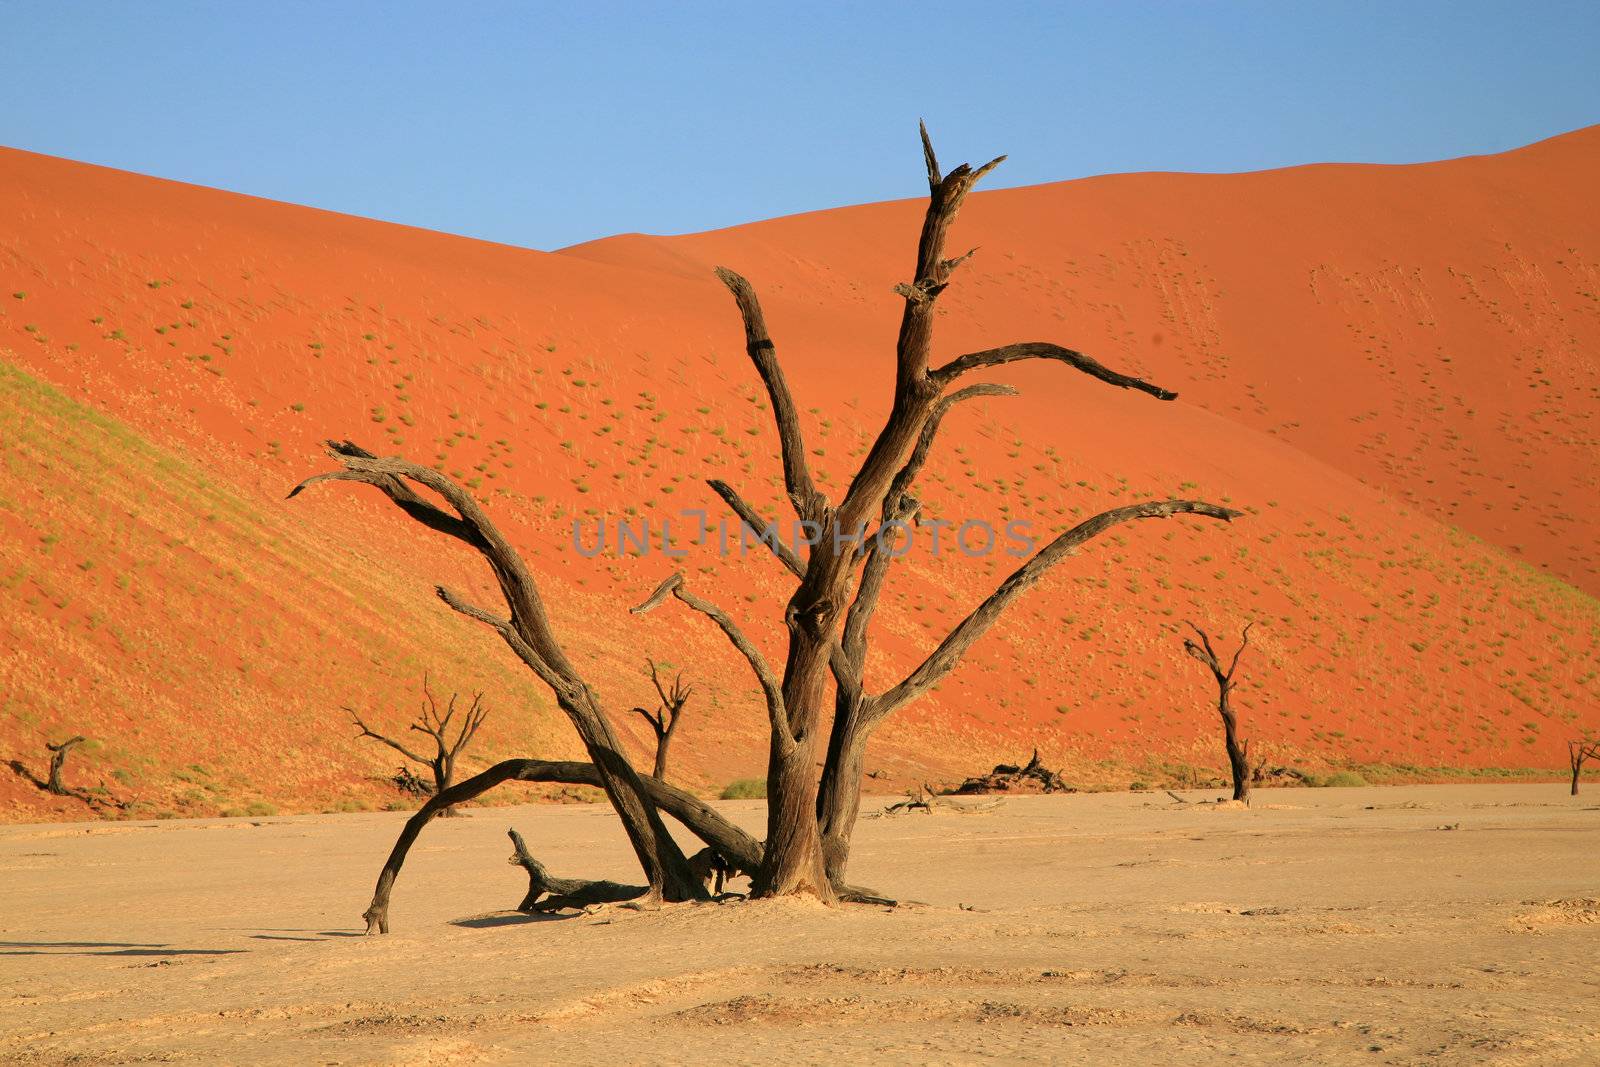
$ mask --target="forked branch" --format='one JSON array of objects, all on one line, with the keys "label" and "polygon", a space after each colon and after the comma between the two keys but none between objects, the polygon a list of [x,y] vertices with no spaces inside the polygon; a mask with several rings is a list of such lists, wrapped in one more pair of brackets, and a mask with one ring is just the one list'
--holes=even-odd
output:
[{"label": "forked branch", "polygon": [[[483,693],[476,693],[452,739],[449,728],[456,715],[459,694],[452,694],[446,708],[442,712],[425,675],[423,681],[424,702],[417,720],[409,724],[408,730],[424,734],[433,742],[433,755],[425,756],[413,751],[399,741],[370,728],[353,708],[344,706],[361,732],[359,736],[373,739],[395,750],[408,759],[431,768],[434,779],[433,792],[443,791],[453,783],[457,758],[472,740],[486,718],[488,711],[482,706]],[[443,814],[456,815],[455,809],[447,809]]]},{"label": "forked branch", "polygon": [[1568,741],[1569,758],[1571,773],[1571,795],[1578,796],[1582,769],[1585,762],[1600,755],[1600,738],[1593,739],[1577,739]]},{"label": "forked branch", "polygon": [[[510,615],[502,619],[440,586],[437,593],[452,609],[493,627],[523,662],[548,684],[585,746],[653,889],[672,900],[704,897],[675,841],[664,827],[637,774],[624,755],[613,728],[596,696],[565,654],[550,625],[540,590],[522,557],[498,529],[472,494],[439,471],[400,459],[379,457],[349,442],[330,442],[330,450],[345,470],[307,479],[290,492],[291,497],[322,480],[353,480],[375,486],[404,511],[428,525],[452,534],[477,549],[496,577]],[[418,494],[413,485],[429,490],[456,512],[455,516]]]},{"label": "forked branch", "polygon": [[1242,631],[1240,645],[1234,654],[1228,667],[1224,669],[1207,633],[1192,621],[1184,620],[1200,639],[1198,643],[1190,638],[1185,638],[1183,643],[1186,653],[1200,662],[1209,669],[1220,686],[1231,689],[1240,658],[1249,644],[1249,633],[1255,624],[1253,620],[1245,625]]}]

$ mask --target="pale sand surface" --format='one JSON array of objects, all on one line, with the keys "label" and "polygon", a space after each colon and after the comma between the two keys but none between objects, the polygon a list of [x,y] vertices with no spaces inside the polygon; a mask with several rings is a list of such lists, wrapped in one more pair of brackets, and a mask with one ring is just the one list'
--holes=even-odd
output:
[{"label": "pale sand surface", "polygon": [[[766,901],[532,918],[508,912],[526,887],[523,872],[505,864],[511,824],[557,874],[638,880],[625,842],[607,809],[556,805],[482,810],[428,827],[398,884],[389,937],[354,937],[373,881],[403,814],[0,827],[0,1061],[25,1063],[803,1063],[1122,1062],[1597,1063],[1600,1044],[1600,801],[1551,784],[1261,791],[1251,811],[1177,804],[1161,793],[1008,798],[996,812],[862,819],[852,874],[857,881],[928,903],[894,910]],[[758,801],[723,805],[751,829],[763,818]]]}]

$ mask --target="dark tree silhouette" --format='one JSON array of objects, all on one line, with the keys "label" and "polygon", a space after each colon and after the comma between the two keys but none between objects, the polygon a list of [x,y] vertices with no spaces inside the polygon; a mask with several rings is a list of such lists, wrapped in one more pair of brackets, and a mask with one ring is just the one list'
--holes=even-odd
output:
[{"label": "dark tree silhouette", "polygon": [[1219,693],[1218,709],[1224,728],[1224,741],[1233,780],[1233,800],[1249,802],[1251,776],[1248,761],[1249,741],[1240,741],[1237,735],[1237,721],[1230,702],[1230,696],[1235,684],[1235,675],[1241,655],[1248,645],[1248,635],[1254,623],[1249,623],[1243,628],[1240,645],[1233,655],[1228,667],[1224,670],[1207,634],[1192,622],[1187,622],[1200,639],[1198,644],[1191,638],[1184,638],[1185,651],[1208,668],[1217,683]]}]

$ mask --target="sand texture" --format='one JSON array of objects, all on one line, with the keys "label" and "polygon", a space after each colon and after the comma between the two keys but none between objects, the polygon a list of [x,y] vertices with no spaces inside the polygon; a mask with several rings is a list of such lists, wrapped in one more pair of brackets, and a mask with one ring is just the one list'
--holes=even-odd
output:
[{"label": "sand texture", "polygon": [[[863,818],[852,873],[858,881],[926,902],[897,909],[750,901],[530,918],[511,911],[526,885],[521,871],[505,865],[509,825],[559,874],[637,879],[615,819],[598,805],[479,809],[427,829],[397,887],[391,936],[362,938],[357,917],[403,815],[391,813],[128,824],[6,826],[0,837],[0,1061],[25,1064],[154,1062],[323,1064],[622,1063],[1304,1062],[1513,1064],[1592,1063],[1600,1041],[1596,950],[1600,945],[1600,805],[1553,784],[1259,791],[1252,809],[1143,793],[1012,797],[990,812]],[[761,823],[758,801],[723,805],[750,829]]]}]

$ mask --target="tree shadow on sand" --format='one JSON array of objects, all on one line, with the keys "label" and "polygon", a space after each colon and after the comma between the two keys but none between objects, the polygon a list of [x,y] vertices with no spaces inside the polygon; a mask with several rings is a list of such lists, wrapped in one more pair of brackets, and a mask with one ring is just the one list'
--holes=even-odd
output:
[{"label": "tree shadow on sand", "polygon": [[47,955],[116,956],[168,956],[238,954],[249,950],[243,949],[176,948],[165,944],[153,944],[81,941],[34,942],[0,941],[0,956]]},{"label": "tree shadow on sand", "polygon": [[451,921],[450,925],[463,928],[476,929],[483,929],[543,922],[562,921],[580,917],[582,912],[559,913],[555,912],[540,912],[528,913],[514,911],[485,914]]}]

